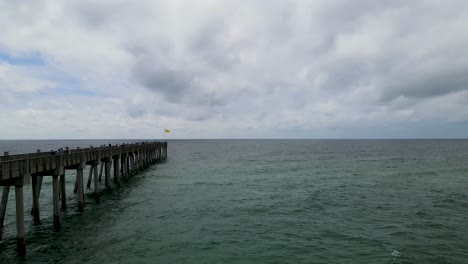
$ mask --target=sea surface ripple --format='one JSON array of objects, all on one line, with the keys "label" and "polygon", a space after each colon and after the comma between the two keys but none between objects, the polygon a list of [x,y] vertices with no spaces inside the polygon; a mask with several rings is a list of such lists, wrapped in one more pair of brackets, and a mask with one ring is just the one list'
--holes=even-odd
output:
[{"label": "sea surface ripple", "polygon": [[[314,263],[468,263],[468,140],[169,140],[168,162],[156,164],[144,172],[133,177],[120,188],[104,193],[100,204],[95,205],[91,190],[87,190],[85,213],[78,213],[73,187],[75,173],[67,171],[67,196],[69,207],[62,215],[62,232],[53,232],[51,179],[46,176],[41,196],[41,225],[34,226],[30,215],[26,213],[27,259],[21,260],[16,257],[14,190],[10,195],[6,220],[5,240],[0,243],[0,263]],[[107,140],[75,141],[0,141],[0,151],[9,150],[13,153],[52,149],[65,146],[73,147],[125,142]],[[29,184],[25,189],[27,211],[31,205],[31,193]]]}]

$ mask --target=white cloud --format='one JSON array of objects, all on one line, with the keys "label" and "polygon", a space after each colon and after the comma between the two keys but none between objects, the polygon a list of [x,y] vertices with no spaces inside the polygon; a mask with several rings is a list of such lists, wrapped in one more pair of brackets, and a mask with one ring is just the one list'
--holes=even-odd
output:
[{"label": "white cloud", "polygon": [[[405,137],[405,127],[418,125],[453,128],[453,124],[468,124],[468,111],[466,105],[468,58],[463,54],[468,42],[467,17],[468,5],[463,1],[386,2],[368,1],[200,1],[43,1],[0,1],[0,31],[2,35],[0,39],[0,122],[12,124],[9,130],[1,130],[0,138],[120,138],[159,137],[161,128],[170,127],[175,137],[377,137],[386,136]],[[1,54],[19,57],[39,54],[43,65],[18,64],[2,59]],[[439,137],[454,135],[453,131],[438,132]],[[408,136],[427,135],[414,129]],[[388,126],[395,126],[396,133],[388,134]],[[468,136],[467,130],[460,130],[457,135]]]}]

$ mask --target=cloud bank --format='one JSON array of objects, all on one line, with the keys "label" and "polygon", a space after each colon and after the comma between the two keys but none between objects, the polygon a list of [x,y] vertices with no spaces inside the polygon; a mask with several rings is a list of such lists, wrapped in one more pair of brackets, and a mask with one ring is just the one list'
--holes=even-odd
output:
[{"label": "cloud bank", "polygon": [[424,138],[468,137],[468,58],[465,51],[468,44],[468,4],[464,1],[345,1],[341,0],[311,1],[33,1],[0,1],[0,124],[0,138],[161,138],[163,128],[171,128],[173,138]]}]

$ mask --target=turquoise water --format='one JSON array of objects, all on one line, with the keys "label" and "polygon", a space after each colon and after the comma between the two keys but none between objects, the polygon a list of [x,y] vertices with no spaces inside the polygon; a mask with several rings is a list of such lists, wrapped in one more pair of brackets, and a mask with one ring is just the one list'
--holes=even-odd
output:
[{"label": "turquoise water", "polygon": [[[52,214],[51,179],[45,179],[41,200],[42,225],[34,226],[31,217],[27,213],[27,260],[17,260],[15,249],[14,202],[10,200],[3,241],[0,246],[0,263],[290,263],[468,263],[468,140],[169,140],[168,161],[153,166],[143,173],[133,177],[119,189],[103,195],[100,205],[93,204],[92,189],[87,192],[85,213],[77,213],[76,196],[72,193],[74,174],[67,172],[68,208],[63,214],[62,232],[53,232]],[[0,151],[9,150],[15,152],[33,151],[37,148],[50,149],[56,146],[83,146],[122,142],[115,141],[0,141]],[[30,185],[24,191],[30,197]],[[25,208],[31,208],[29,198]]]}]

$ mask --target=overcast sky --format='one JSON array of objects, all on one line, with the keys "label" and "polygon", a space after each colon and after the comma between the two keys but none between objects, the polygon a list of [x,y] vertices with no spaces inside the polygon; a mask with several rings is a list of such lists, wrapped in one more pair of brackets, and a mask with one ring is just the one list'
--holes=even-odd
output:
[{"label": "overcast sky", "polygon": [[161,138],[164,128],[171,129],[170,138],[468,138],[468,1],[376,1],[338,0],[290,1],[284,0],[186,1],[18,1],[0,0],[0,138]]}]

